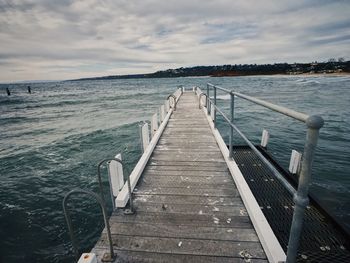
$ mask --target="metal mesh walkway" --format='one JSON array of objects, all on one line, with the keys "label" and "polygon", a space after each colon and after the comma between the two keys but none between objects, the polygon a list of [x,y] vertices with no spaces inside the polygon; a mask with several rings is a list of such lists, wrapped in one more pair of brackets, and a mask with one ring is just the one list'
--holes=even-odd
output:
[{"label": "metal mesh walkway", "polygon": [[[280,182],[274,177],[266,166],[248,146],[240,146],[234,148],[234,158],[257,201],[280,243],[283,248],[286,252],[293,213],[293,208],[294,204],[292,195],[288,192]],[[310,198],[310,204],[306,210],[298,257],[298,262],[350,262],[349,237],[343,232],[338,227],[326,213],[319,208],[315,201]]]}]

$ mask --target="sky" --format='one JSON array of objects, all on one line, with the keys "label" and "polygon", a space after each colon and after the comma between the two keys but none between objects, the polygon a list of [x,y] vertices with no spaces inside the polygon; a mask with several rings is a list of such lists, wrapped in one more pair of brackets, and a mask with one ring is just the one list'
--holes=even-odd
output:
[{"label": "sky", "polygon": [[81,0],[0,0],[0,82],[28,80],[59,80],[98,76],[143,73],[149,73],[165,69],[200,65],[253,64],[284,62],[292,63],[297,62],[326,61],[330,58],[344,57],[346,61],[350,59],[350,1],[322,0],[210,0]]}]

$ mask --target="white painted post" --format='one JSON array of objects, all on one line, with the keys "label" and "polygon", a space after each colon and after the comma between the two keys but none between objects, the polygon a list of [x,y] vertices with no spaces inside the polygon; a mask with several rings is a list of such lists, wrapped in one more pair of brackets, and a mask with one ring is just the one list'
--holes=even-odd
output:
[{"label": "white painted post", "polygon": [[149,127],[148,123],[145,122],[142,126],[141,129],[141,136],[143,152],[145,152],[145,151],[149,144],[150,139],[149,136]]},{"label": "white painted post", "polygon": [[170,108],[170,105],[169,100],[166,100],[165,102],[165,106],[166,112],[169,112]]},{"label": "white painted post", "polygon": [[[201,102],[201,105],[204,106],[206,102],[206,97],[205,96],[201,96],[200,98]],[[197,95],[200,96],[200,94]]]},{"label": "white painted post", "polygon": [[160,122],[164,122],[163,121],[165,117],[165,110],[164,105],[161,105],[160,108],[159,112],[160,110]]},{"label": "white painted post", "polygon": [[262,133],[261,144],[261,146],[265,148],[267,146],[269,138],[269,134],[267,130],[264,129]]},{"label": "white painted post", "polygon": [[214,120],[214,116],[215,112],[214,113],[215,109],[212,103],[210,105],[210,111],[211,119]]},{"label": "white painted post", "polygon": [[152,138],[158,129],[158,114],[156,113],[154,114],[153,114],[151,122],[151,130]]},{"label": "white painted post", "polygon": [[297,174],[299,171],[301,160],[302,154],[295,150],[292,150],[291,158],[290,160],[289,169],[290,173],[295,174]]},{"label": "white painted post", "polygon": [[[111,186],[113,195],[115,198],[119,194],[120,188],[121,190],[124,184],[123,169],[122,164],[114,160],[111,160],[108,166],[108,170],[110,181]],[[121,154],[118,154],[114,157],[121,160],[122,160],[122,158]]]}]

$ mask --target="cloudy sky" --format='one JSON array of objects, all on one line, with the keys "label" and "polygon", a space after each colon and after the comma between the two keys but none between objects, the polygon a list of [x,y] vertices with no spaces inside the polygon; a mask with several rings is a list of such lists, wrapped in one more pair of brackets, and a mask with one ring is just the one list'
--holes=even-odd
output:
[{"label": "cloudy sky", "polygon": [[344,57],[350,60],[350,1],[320,0],[299,1],[279,0],[157,0],[0,0],[0,81],[67,79],[85,77],[121,74],[153,72],[159,70],[184,66],[248,63],[299,62],[322,61],[332,57]]}]

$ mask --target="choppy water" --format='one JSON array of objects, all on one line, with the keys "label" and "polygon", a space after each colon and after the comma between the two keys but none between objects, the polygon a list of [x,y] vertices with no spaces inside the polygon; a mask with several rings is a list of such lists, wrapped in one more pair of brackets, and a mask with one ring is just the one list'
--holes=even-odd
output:
[{"label": "choppy water", "polygon": [[[149,118],[166,97],[180,84],[190,88],[194,85],[204,86],[208,81],[300,111],[312,114],[317,113],[322,115],[326,122],[321,134],[315,162],[312,189],[350,230],[350,213],[350,111],[350,77],[260,77],[206,78],[193,78],[95,81],[49,83],[32,84],[32,94],[26,94],[26,84],[0,85],[0,258],[0,262],[73,262],[71,248],[63,215],[61,204],[64,195],[73,188],[85,188],[97,192],[96,165],[100,159],[112,157],[118,152],[122,152],[128,167],[133,168],[140,155],[140,148],[138,144],[138,122]],[[268,129],[271,135],[269,149],[286,167],[291,149],[302,151],[305,134],[305,125],[237,98],[235,110],[236,123],[254,143],[259,143],[262,128]],[[103,224],[96,204],[87,198],[75,198],[74,208],[78,213],[73,214],[77,232],[82,249],[88,250],[99,236]],[[218,93],[219,102],[228,113],[229,98],[227,95]],[[219,119],[219,129],[227,140],[228,130],[223,121]],[[10,88],[12,95],[8,97],[5,93],[6,86]],[[236,143],[242,143],[237,134]]]}]

